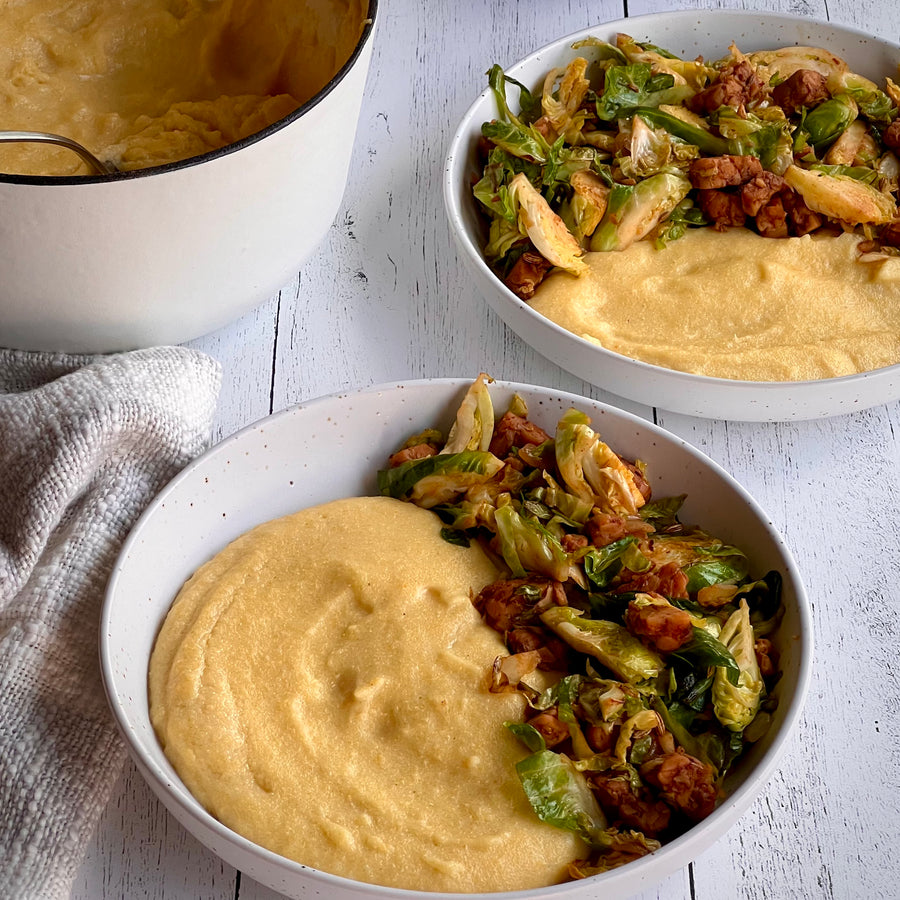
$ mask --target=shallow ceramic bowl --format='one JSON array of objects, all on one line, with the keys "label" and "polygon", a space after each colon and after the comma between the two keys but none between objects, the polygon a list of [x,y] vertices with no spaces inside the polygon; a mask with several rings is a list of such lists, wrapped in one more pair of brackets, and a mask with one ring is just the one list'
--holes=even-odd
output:
[{"label": "shallow ceramic bowl", "polygon": [[[862,409],[900,398],[900,364],[847,377],[792,383],[738,381],[688,374],[645,363],[605,349],[567,331],[534,311],[499,280],[484,260],[485,228],[471,192],[472,181],[480,176],[475,153],[482,123],[498,117],[493,94],[486,88],[464,115],[450,145],[444,169],[444,197],[450,228],[465,264],[489,305],[520,337],[553,362],[586,381],[632,400],[690,415],[752,421],[772,421],[819,418]],[[507,73],[530,88],[538,89],[550,68],[565,65],[580,52],[571,48],[574,42],[589,35],[614,42],[616,32],[624,32],[639,40],[648,40],[688,59],[700,54],[709,60],[723,57],[732,41],[745,51],[789,45],[822,46],[844,58],[854,70],[882,84],[885,75],[896,73],[900,46],[850,28],[804,18],[759,12],[748,13],[718,10],[654,14],[601,24],[554,41],[507,69]]]},{"label": "shallow ceramic bowl", "polygon": [[[237,433],[189,465],[154,501],[128,537],[110,579],[101,621],[100,644],[103,677],[111,708],[137,766],[164,804],[189,831],[226,861],[261,882],[294,898],[318,896],[341,900],[460,897],[395,890],[352,881],[301,866],[249,842],[210,816],[187,790],[163,754],[152,728],[148,714],[147,671],[155,636],[179,588],[195,569],[243,532],[264,521],[308,506],[346,496],[377,493],[374,473],[409,435],[434,424],[447,428],[469,383],[458,380],[434,380],[392,385],[327,397],[281,412]],[[763,510],[723,469],[681,440],[636,417],[595,401],[538,387],[498,383],[491,388],[496,408],[504,410],[514,391],[526,398],[532,419],[552,430],[562,412],[574,405],[588,413],[606,441],[624,455],[648,461],[650,481],[656,496],[686,492],[685,520],[702,523],[725,540],[746,549],[756,573],[776,569],[783,573],[786,613],[778,637],[784,674],[776,689],[779,702],[770,731],[748,753],[727,782],[728,798],[705,820],[649,857],[602,875],[537,891],[479,895],[484,900],[523,898],[578,900],[600,896],[610,900],[630,896],[682,867],[707,848],[750,806],[773,772],[800,714],[810,675],[811,645],[810,610],[793,559]]]},{"label": "shallow ceramic bowl", "polygon": [[371,56],[378,1],[369,0],[369,21],[349,59],[321,91],[290,114],[259,133],[215,151],[171,164],[107,176],[53,178],[0,175],[0,345],[19,349],[97,353],[184,342],[217,329],[263,302],[285,284],[324,238],[340,206],[347,181],[355,131]]}]

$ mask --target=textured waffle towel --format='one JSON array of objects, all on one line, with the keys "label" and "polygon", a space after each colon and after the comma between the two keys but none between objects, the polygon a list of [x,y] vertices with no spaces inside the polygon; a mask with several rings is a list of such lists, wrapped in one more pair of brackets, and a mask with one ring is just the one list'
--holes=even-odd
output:
[{"label": "textured waffle towel", "polygon": [[0,898],[54,900],[68,896],[84,850],[124,761],[124,751],[105,701],[99,673],[97,634],[103,590],[122,541],[147,503],[207,442],[220,381],[219,364],[198,352],[171,347],[92,358],[0,351]]}]

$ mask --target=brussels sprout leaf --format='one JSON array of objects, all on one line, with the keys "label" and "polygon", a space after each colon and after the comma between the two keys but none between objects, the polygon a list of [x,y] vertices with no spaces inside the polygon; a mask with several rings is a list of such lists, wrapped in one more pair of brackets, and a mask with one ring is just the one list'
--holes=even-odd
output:
[{"label": "brussels sprout leaf", "polygon": [[573,648],[596,658],[607,668],[628,683],[636,683],[654,678],[666,667],[660,655],[644,645],[624,627],[612,622],[587,618],[571,607],[552,607],[541,614],[541,620]]},{"label": "brussels sprout leaf", "polygon": [[650,565],[650,561],[639,551],[635,537],[625,537],[604,547],[591,549],[583,557],[585,573],[590,582],[599,589],[605,589],[624,566],[635,572],[645,571]]},{"label": "brussels sprout leaf", "polygon": [[511,84],[519,89],[519,99],[520,115],[528,121],[540,112],[540,96],[535,97],[522,83],[505,74],[500,66],[495,63],[487,73],[489,85],[495,95],[501,117],[513,122],[519,122],[518,118],[512,113],[508,104],[507,91],[507,86]]},{"label": "brussels sprout leaf", "polygon": [[692,594],[704,587],[725,582],[739,583],[747,574],[749,568],[747,559],[741,551],[734,547],[726,545],[716,545],[708,547],[697,548],[697,552],[702,558],[697,562],[685,567],[684,571],[688,578],[687,591]]},{"label": "brussels sprout leaf", "polygon": [[568,555],[554,535],[536,520],[520,515],[510,503],[497,509],[495,513],[495,522],[503,558],[515,576],[524,577],[529,571],[546,575],[560,581],[565,581],[569,577],[571,565]]},{"label": "brussels sprout leaf", "polygon": [[428,508],[442,503],[471,486],[489,480],[504,464],[488,451],[465,451],[453,454],[441,454],[421,459],[410,460],[395,467],[379,471],[377,475],[379,493],[399,499],[410,499]]},{"label": "brussels sprout leaf", "polygon": [[651,66],[645,63],[637,63],[629,65],[609,67],[606,71],[604,89],[596,103],[597,115],[601,120],[611,121],[638,107],[655,107],[662,103],[670,102],[673,98],[671,90],[674,86],[674,77],[668,73],[653,74]]},{"label": "brussels sprout leaf", "polygon": [[540,752],[546,750],[546,742],[543,736],[533,725],[523,722],[511,722],[504,722],[504,726],[512,733],[533,753]]},{"label": "brussels sprout leaf", "polygon": [[606,819],[586,779],[566,756],[549,750],[543,750],[526,757],[515,766],[526,795],[539,818],[543,821],[556,827],[576,833],[589,843],[595,843],[600,832],[607,827]]},{"label": "brussels sprout leaf", "polygon": [[448,543],[463,547],[470,547],[470,539],[465,533],[451,528],[442,528],[440,531],[441,538]]},{"label": "brussels sprout leaf", "polygon": [[733,685],[737,685],[740,674],[740,669],[731,652],[723,643],[704,630],[695,626],[690,640],[675,651],[669,654],[669,658],[679,661],[687,665],[704,671],[710,667],[722,667],[726,672],[727,678]]},{"label": "brussels sprout leaf", "polygon": [[664,527],[678,523],[677,515],[686,498],[686,493],[677,496],[667,497],[649,501],[638,511],[641,518],[659,527]]}]

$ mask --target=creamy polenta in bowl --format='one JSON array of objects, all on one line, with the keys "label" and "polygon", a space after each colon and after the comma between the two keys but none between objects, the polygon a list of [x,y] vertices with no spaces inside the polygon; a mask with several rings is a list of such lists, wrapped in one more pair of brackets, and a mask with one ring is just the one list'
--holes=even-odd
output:
[{"label": "creamy polenta in bowl", "polygon": [[[108,588],[101,626],[101,665],[110,703],[137,765],[171,812],[207,846],[254,878],[294,898],[318,891],[329,897],[432,896],[624,897],[682,867],[733,823],[765,786],[799,714],[809,678],[808,604],[789,553],[761,510],[724,472],[675,437],[609,406],[547,389],[477,380],[412,382],[328,397],[265,419],[214,448],[186,469],[152,504],[124,546]],[[556,447],[568,448],[565,428],[596,439],[578,445],[606,461],[590,481],[630,504],[645,504],[686,491],[681,521],[700,522],[731,550],[716,553],[715,602],[697,621],[719,634],[736,684],[722,674],[715,732],[686,751],[676,723],[635,686],[670,680],[663,659],[676,645],[623,635],[626,627],[609,621],[611,653],[576,672],[541,664],[542,650],[509,643],[542,631],[548,647],[595,618],[575,609],[585,572],[626,588],[623,556],[606,550],[606,565],[573,534],[550,574],[534,575],[514,604],[522,629],[502,622],[504,585],[521,585],[517,564],[530,568],[528,544],[514,537],[507,548],[473,539],[472,523],[446,513],[466,497],[485,514],[492,501],[506,524],[514,509],[499,497],[517,480],[512,456],[536,460],[534,439],[557,428]],[[643,821],[629,818],[608,781],[620,752],[646,785]],[[631,554],[628,564],[642,571],[642,593],[664,592],[695,590],[662,557],[645,567]],[[772,668],[757,670],[744,628],[765,630]],[[713,745],[747,730],[741,758],[704,757]],[[610,721],[581,719],[599,690]],[[675,770],[693,786],[678,798],[663,785]],[[606,526],[590,538],[598,548],[616,540]],[[573,731],[560,735],[560,712],[573,710]],[[757,605],[777,585],[778,602]],[[649,622],[659,611],[655,608],[634,615]],[[569,585],[564,601],[550,584]],[[571,666],[583,659],[573,643]]]},{"label": "creamy polenta in bowl", "polygon": [[312,254],[331,227],[347,186],[378,16],[378,0],[260,0],[188,0],[171,3],[129,0],[114,5],[90,2],[58,8],[41,0],[26,0],[7,9],[0,27],[0,132],[55,134],[81,143],[99,163],[93,169],[72,150],[43,143],[0,141],[0,204],[7,213],[0,222],[0,344],[17,349],[80,353],[106,353],[189,341],[223,326],[273,296]]},{"label": "creamy polenta in bowl", "polygon": [[[121,170],[131,170],[178,161],[218,149],[266,129],[315,96],[347,62],[360,39],[367,15],[366,0],[301,0],[290,4],[281,0],[183,0],[177,3],[131,0],[116,4],[88,2],[61,8],[44,0],[28,0],[7,7],[0,32],[0,130],[45,131],[74,139]],[[66,176],[93,173],[72,153],[41,144],[0,144],[0,173]]]},{"label": "creamy polenta in bowl", "polygon": [[788,16],[683,12],[611,22],[558,40],[505,70],[497,64],[489,71],[489,86],[466,114],[448,155],[445,197],[452,231],[487,300],[518,333],[561,366],[620,395],[681,412],[754,420],[808,418],[863,408],[898,396],[900,353],[900,123],[898,119],[900,47],[850,29]]}]

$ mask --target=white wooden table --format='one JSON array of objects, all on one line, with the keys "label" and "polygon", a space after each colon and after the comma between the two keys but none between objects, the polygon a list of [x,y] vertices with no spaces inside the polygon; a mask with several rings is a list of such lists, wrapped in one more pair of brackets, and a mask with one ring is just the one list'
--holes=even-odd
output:
[{"label": "white wooden table", "polygon": [[[812,686],[801,727],[767,792],[721,842],[641,899],[714,900],[721,898],[899,898],[900,887],[900,402],[831,420],[775,425],[702,420],[627,403],[574,378],[527,347],[477,297],[453,248],[445,222],[440,183],[443,156],[455,122],[483,85],[485,71],[494,61],[507,65],[558,35],[624,16],[669,10],[666,0],[415,0],[381,0],[381,18],[345,202],[324,244],[290,284],[244,319],[193,344],[221,360],[225,374],[214,440],[287,405],[337,390],[392,380],[436,376],[472,376],[482,369],[499,378],[542,384],[610,401],[647,417],[688,440],[725,466],[760,500],[793,548],[813,603],[816,653]],[[158,802],[130,762],[120,778],[75,884],[74,900],[121,898],[202,898],[206,900],[273,900],[276,895],[224,864],[186,833]],[[848,24],[898,40],[900,8],[895,0],[682,0],[681,7],[733,7],[790,12]]]}]

